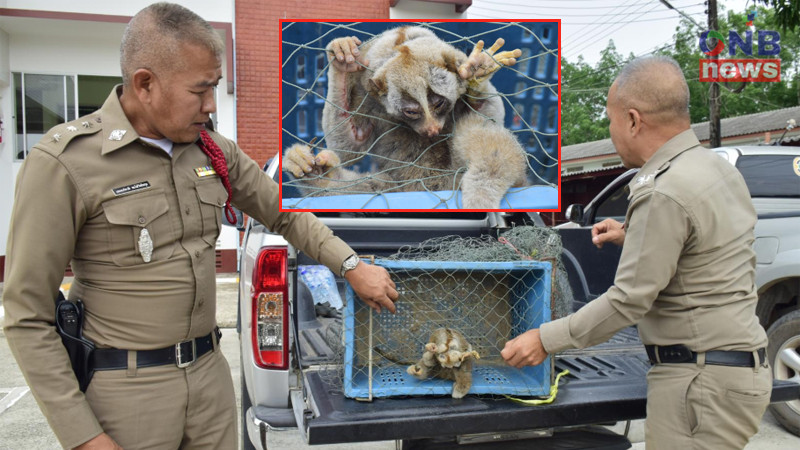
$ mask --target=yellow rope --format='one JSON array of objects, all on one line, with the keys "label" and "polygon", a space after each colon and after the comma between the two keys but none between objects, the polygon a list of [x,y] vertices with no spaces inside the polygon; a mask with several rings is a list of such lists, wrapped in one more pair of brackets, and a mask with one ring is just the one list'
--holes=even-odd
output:
[{"label": "yellow rope", "polygon": [[508,399],[520,404],[531,406],[533,406],[552,403],[555,399],[557,395],[558,389],[558,385],[561,377],[569,374],[569,370],[564,370],[556,376],[554,384],[550,387],[550,393],[549,397],[542,399],[522,399],[506,395],[504,396]]}]

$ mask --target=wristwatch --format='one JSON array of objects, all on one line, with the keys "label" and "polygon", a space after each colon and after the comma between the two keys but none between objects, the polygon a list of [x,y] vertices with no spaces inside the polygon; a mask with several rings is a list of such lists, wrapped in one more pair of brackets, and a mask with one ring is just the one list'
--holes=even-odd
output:
[{"label": "wristwatch", "polygon": [[352,254],[352,255],[345,259],[342,264],[340,275],[344,277],[347,272],[356,268],[360,260],[356,254]]}]

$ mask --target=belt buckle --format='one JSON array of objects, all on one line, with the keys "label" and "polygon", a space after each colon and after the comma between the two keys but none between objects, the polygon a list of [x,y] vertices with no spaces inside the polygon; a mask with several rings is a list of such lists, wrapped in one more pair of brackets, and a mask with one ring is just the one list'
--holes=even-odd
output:
[{"label": "belt buckle", "polygon": [[[185,368],[190,366],[194,364],[196,360],[196,343],[194,339],[184,341],[175,345],[176,364],[178,368]],[[191,350],[191,355],[189,361],[184,361],[185,352],[182,347],[187,344],[191,344],[190,348]],[[185,351],[188,352],[188,349]]]}]

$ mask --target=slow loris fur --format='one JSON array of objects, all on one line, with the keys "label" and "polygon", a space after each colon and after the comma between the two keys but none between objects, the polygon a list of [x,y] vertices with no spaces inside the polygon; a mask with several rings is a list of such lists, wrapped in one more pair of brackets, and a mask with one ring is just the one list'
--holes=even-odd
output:
[{"label": "slow loris fur", "polygon": [[439,328],[434,331],[425,347],[425,351],[419,361],[407,368],[407,372],[419,379],[423,380],[429,377],[437,377],[454,381],[452,393],[452,398],[462,398],[468,393],[472,384],[472,369],[473,361],[480,358],[479,354],[473,350],[471,345],[459,331],[448,328]]},{"label": "slow loris fur", "polygon": [[[297,144],[285,149],[282,168],[299,180],[304,195],[330,195],[338,193],[363,193],[461,189],[464,209],[497,209],[504,194],[511,187],[526,185],[527,160],[524,151],[512,133],[503,126],[504,110],[502,99],[488,78],[503,65],[513,65],[521,51],[495,53],[504,42],[500,38],[488,51],[482,52],[483,42],[478,42],[470,57],[443,41],[427,28],[414,26],[387,30],[361,46],[358,52],[368,64],[367,70],[348,72],[331,63],[328,72],[328,91],[323,113],[323,127],[327,148],[316,154],[307,145]],[[366,174],[345,168],[369,153],[378,169]],[[355,47],[353,37],[333,39],[327,46],[330,61],[335,49]]]}]

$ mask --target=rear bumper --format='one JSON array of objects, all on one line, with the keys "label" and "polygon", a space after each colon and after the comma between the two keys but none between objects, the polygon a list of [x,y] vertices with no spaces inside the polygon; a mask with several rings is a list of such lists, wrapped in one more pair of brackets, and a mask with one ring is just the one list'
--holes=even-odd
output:
[{"label": "rear bumper", "polygon": [[296,421],[292,408],[281,408],[251,407],[246,411],[245,416],[246,436],[256,449],[263,450],[267,449],[267,437],[270,432],[275,431],[283,431],[296,429]]}]

